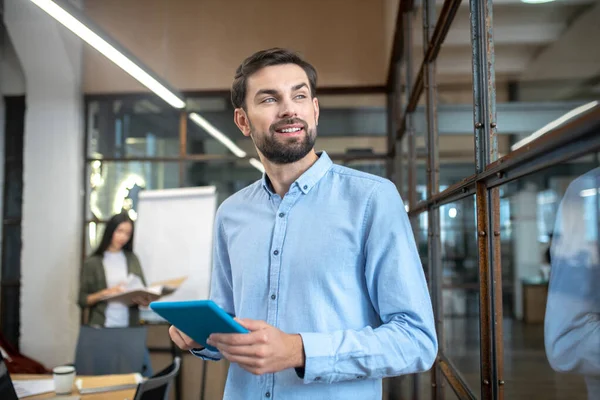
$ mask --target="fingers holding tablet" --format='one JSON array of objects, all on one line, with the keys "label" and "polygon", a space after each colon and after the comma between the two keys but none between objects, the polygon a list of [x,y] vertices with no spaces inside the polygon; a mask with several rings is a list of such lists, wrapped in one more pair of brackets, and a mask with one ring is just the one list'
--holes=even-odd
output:
[{"label": "fingers holding tablet", "polygon": [[194,349],[199,349],[204,347],[199,344],[192,339],[184,333],[172,325],[169,329],[169,333],[172,341],[181,349],[187,351]]}]

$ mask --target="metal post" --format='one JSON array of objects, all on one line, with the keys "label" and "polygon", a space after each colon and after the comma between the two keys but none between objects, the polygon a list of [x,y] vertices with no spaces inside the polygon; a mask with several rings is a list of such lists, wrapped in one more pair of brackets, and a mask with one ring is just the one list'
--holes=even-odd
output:
[{"label": "metal post", "polygon": [[[406,127],[405,127],[408,138],[408,147],[407,151],[408,155],[408,191],[409,209],[413,209],[417,202],[416,190],[417,184],[416,174],[417,170],[416,157],[416,152],[415,135],[413,119],[413,113],[410,112],[405,115]],[[413,53],[412,48],[413,44],[412,33],[412,29],[413,10],[408,10],[404,14],[403,27],[404,25],[404,36],[405,40],[404,45],[405,59],[405,84],[408,89],[406,92],[406,99],[407,105],[410,100],[411,95],[410,90],[413,86]]]},{"label": "metal post", "polygon": [[402,71],[402,62],[400,61],[394,65],[395,71],[394,104],[392,121],[394,121],[393,128],[389,132],[389,143],[394,149],[394,163],[395,183],[404,201],[406,201],[406,193],[404,193],[404,170],[403,165],[404,149],[403,142],[397,140],[397,129],[402,122],[403,105],[402,98],[403,94]]},{"label": "metal post", "polygon": [[[404,126],[407,138],[407,145],[408,169],[407,173],[408,195],[409,210],[413,209],[417,203],[417,181],[416,177],[417,165],[415,139],[415,133],[413,119],[413,112],[408,111],[402,118],[406,125]],[[403,15],[403,31],[404,43],[403,47],[404,51],[405,85],[406,89],[405,94],[406,104],[409,103],[413,86],[413,39],[412,34],[414,13],[414,9],[407,9]],[[420,374],[412,374],[412,382],[413,400],[420,400],[420,384],[421,378]],[[411,222],[414,233],[418,234],[418,217],[412,217]]]},{"label": "metal post", "polygon": [[[406,150],[408,158],[407,162],[408,188],[408,207],[410,211],[417,203],[417,159],[415,145],[415,131],[413,121],[413,113],[407,110],[407,114],[399,116],[404,120],[406,124],[405,128],[407,136],[407,148]],[[406,104],[409,104],[413,82],[413,39],[412,35],[413,25],[414,11],[412,8],[406,10],[402,16],[402,22],[404,42],[404,79]],[[419,400],[420,396],[421,374],[412,374],[412,400]],[[414,233],[418,235],[419,229],[419,219],[413,216],[410,220]]]},{"label": "metal post", "polygon": [[394,160],[396,155],[395,146],[395,114],[394,116],[395,108],[395,94],[393,93],[387,93],[386,98],[387,134],[388,135],[386,147],[387,147],[386,156],[386,174],[387,178],[393,181],[397,186],[397,177],[394,176]]},{"label": "metal post", "polygon": [[[500,248],[499,213],[499,193],[497,188],[489,190],[484,182],[478,182],[476,186],[477,221],[479,260],[480,292],[480,336],[481,394],[482,399],[502,399],[504,382],[502,376],[502,314]],[[470,0],[474,109],[474,125],[476,160],[476,171],[480,173],[484,172],[488,164],[497,159],[495,74],[494,69],[493,23],[492,0]]]},{"label": "metal post", "polygon": [[179,186],[182,187],[184,186],[185,176],[185,159],[187,152],[187,112],[183,109],[180,114],[179,139],[179,145],[180,143],[179,152]]},{"label": "metal post", "polygon": [[[438,144],[437,113],[437,90],[435,78],[435,61],[427,63],[424,76],[424,88],[426,92],[426,114],[428,131],[426,137],[427,167],[427,197],[430,198],[439,191],[439,167]],[[441,253],[439,207],[430,207],[428,211],[428,253],[430,288],[435,320],[439,351],[443,353],[443,328],[442,319],[443,315],[441,285]],[[435,26],[435,0],[423,0],[423,44],[430,42]],[[443,378],[437,361],[431,373],[432,399],[444,399],[443,386]],[[429,47],[424,45],[424,55]]]}]

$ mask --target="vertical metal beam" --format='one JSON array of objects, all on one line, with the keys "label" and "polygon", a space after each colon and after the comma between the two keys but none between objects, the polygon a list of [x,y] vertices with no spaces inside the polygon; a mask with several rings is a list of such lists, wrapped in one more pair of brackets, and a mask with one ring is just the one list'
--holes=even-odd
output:
[{"label": "vertical metal beam", "polygon": [[[417,171],[416,153],[415,134],[413,117],[413,113],[411,112],[402,117],[406,122],[406,128],[408,148],[408,191],[409,209],[413,209],[417,203],[417,197],[416,193],[417,181],[416,175]],[[406,98],[407,105],[411,95],[410,90],[413,86],[413,40],[412,36],[413,22],[413,9],[406,11],[403,16],[404,36],[405,40],[404,47],[405,56],[404,58],[405,72]]]},{"label": "vertical metal beam", "polygon": [[476,158],[476,168],[478,173],[483,172],[495,153],[497,158],[496,121],[496,102],[494,65],[495,65],[492,29],[492,0],[470,0],[471,14],[471,31],[472,53],[474,108],[475,144]]},{"label": "vertical metal beam", "polygon": [[[399,114],[400,120],[398,124],[399,129],[404,128],[406,133],[407,146],[407,185],[409,209],[415,208],[417,201],[417,180],[416,176],[417,166],[413,112],[408,111],[405,115]],[[410,100],[413,85],[413,27],[414,9],[411,7],[406,9],[402,16],[403,20],[403,34],[404,42],[403,46],[404,52],[403,63],[405,71],[404,75],[405,97],[406,105]],[[412,374],[412,400],[420,400],[420,388],[421,374]],[[418,231],[418,218],[413,217],[410,222],[416,235]],[[401,137],[400,141],[404,141],[404,137]],[[401,125],[405,122],[405,126]]]},{"label": "vertical metal beam", "polygon": [[480,294],[479,292],[480,312],[480,365],[481,387],[481,398],[485,400],[490,400],[495,398],[493,388],[493,377],[494,373],[493,360],[493,330],[492,321],[491,302],[490,268],[489,249],[487,237],[490,231],[489,226],[488,201],[487,189],[484,183],[478,182],[476,188],[477,228]]},{"label": "vertical metal beam", "polygon": [[[483,182],[478,182],[476,189],[477,223],[478,237],[480,289],[480,339],[481,393],[482,399],[503,399],[502,317],[500,246],[499,215],[499,193],[497,188],[489,190]],[[498,155],[496,131],[496,103],[495,86],[492,0],[470,0],[474,109],[474,125],[476,160],[476,169],[478,173],[484,172],[489,163],[496,160]]]},{"label": "vertical metal beam", "polygon": [[393,106],[392,129],[388,131],[389,137],[389,145],[394,148],[393,160],[394,164],[395,179],[395,183],[399,190],[402,198],[405,202],[407,194],[404,191],[404,166],[403,168],[404,147],[402,141],[398,141],[396,133],[398,128],[402,122],[403,105],[402,99],[403,93],[402,70],[402,61],[398,61],[395,65],[395,85],[393,95]]},{"label": "vertical metal beam", "polygon": [[179,187],[183,187],[185,179],[185,162],[184,160],[187,153],[187,113],[184,108],[180,113],[179,136],[179,173]]},{"label": "vertical metal beam", "polygon": [[489,245],[493,256],[491,260],[492,280],[492,316],[491,324],[494,331],[494,349],[493,353],[494,369],[494,389],[496,392],[496,398],[501,400],[504,398],[503,357],[503,307],[502,284],[501,249],[500,214],[500,197],[499,188],[495,187],[488,191],[488,195],[490,199],[491,229],[494,234],[489,236]]},{"label": "vertical metal beam", "polygon": [[386,152],[386,174],[387,178],[393,181],[397,186],[397,177],[395,177],[394,169],[395,163],[394,161],[395,157],[395,117],[395,96],[393,92],[386,94],[386,126],[387,133]]},{"label": "vertical metal beam", "polygon": [[[86,241],[88,237],[89,225],[87,222],[87,211],[89,207],[88,188],[89,183],[88,166],[90,163],[86,161],[89,154],[89,145],[88,147],[90,123],[89,122],[90,117],[89,113],[90,105],[89,107],[90,101],[86,98],[84,98],[84,124],[83,147],[83,169],[82,190],[83,200],[82,215],[83,233],[81,243],[81,267],[86,257]],[[81,316],[82,317],[81,321],[83,324],[83,312]],[[5,194],[4,204],[6,204],[6,196]]]},{"label": "vertical metal beam", "polygon": [[[424,78],[424,88],[426,95],[426,106],[427,130],[426,141],[427,163],[427,197],[430,198],[439,191],[439,166],[438,143],[437,114],[437,94],[435,61],[426,63]],[[443,326],[442,321],[443,315],[441,285],[441,253],[439,207],[430,207],[428,211],[428,253],[430,288],[438,340],[439,351],[443,353]],[[429,43],[435,29],[435,0],[423,0],[423,43]],[[444,399],[443,386],[443,377],[437,362],[431,372],[432,399]],[[424,46],[424,55],[428,47]]]}]

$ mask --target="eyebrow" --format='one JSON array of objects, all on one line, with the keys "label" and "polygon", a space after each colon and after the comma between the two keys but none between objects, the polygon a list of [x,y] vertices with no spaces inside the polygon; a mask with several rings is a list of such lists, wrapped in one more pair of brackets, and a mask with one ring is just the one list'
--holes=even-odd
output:
[{"label": "eyebrow", "polygon": [[[280,92],[274,89],[261,89],[256,93],[255,98],[261,95],[276,95]],[[307,84],[303,82],[292,87],[292,91],[294,92],[304,87],[308,88]]]}]

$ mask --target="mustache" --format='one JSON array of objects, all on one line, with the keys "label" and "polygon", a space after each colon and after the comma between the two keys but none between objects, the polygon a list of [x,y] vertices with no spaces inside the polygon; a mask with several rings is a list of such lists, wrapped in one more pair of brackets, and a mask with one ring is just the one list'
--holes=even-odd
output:
[{"label": "mustache", "polygon": [[302,125],[305,132],[307,132],[308,126],[307,122],[299,118],[289,118],[277,122],[277,123],[272,124],[270,127],[270,132],[274,133],[276,130],[281,129],[285,126],[287,125],[300,124]]}]

